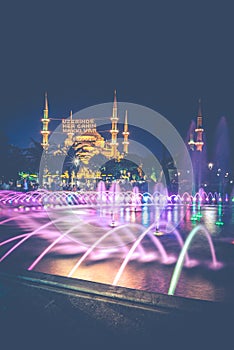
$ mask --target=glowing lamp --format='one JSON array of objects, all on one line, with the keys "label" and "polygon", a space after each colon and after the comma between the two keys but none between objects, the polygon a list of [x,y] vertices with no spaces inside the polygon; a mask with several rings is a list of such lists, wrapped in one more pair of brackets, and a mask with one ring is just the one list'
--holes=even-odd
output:
[{"label": "glowing lamp", "polygon": [[220,219],[218,222],[217,220],[215,224],[218,226],[223,226],[224,224]]},{"label": "glowing lamp", "polygon": [[157,229],[154,233],[154,235],[158,236],[162,236],[164,233],[160,231],[157,231]]},{"label": "glowing lamp", "polygon": [[210,171],[211,169],[212,171],[213,167],[214,164],[210,162],[209,164],[208,162],[208,167]]}]

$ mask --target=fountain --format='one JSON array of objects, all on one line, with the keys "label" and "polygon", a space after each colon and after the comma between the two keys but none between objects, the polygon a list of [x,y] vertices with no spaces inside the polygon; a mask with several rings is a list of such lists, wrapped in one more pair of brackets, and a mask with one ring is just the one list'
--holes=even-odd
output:
[{"label": "fountain", "polygon": [[203,226],[199,225],[193,229],[189,234],[182,249],[177,261],[177,263],[171,279],[170,286],[168,292],[169,295],[173,295],[175,291],[180,275],[183,265],[186,254],[191,244],[193,239],[199,230],[200,230],[205,233],[206,236],[209,244],[212,257],[212,267],[217,269],[217,268],[222,266],[222,264],[218,262],[216,256],[214,246],[212,242],[211,238],[208,232]]},{"label": "fountain", "polygon": [[[7,267],[13,260],[30,271],[34,270],[77,278],[90,279],[94,281],[143,289],[145,284],[149,290],[171,295],[175,294],[192,297],[190,293],[184,294],[184,284],[191,284],[192,274],[188,271],[199,270],[201,289],[206,280],[204,276],[204,271],[212,269],[223,271],[232,257],[225,257],[222,253],[222,222],[229,235],[224,241],[232,245],[233,239],[231,229],[233,224],[230,220],[231,203],[231,196],[225,203],[230,205],[223,207],[220,195],[216,193],[206,192],[202,188],[193,195],[186,193],[169,196],[165,188],[161,185],[156,186],[154,194],[146,193],[140,193],[137,188],[127,192],[121,192],[120,188],[116,182],[107,191],[104,182],[99,182],[97,191],[81,192],[58,191],[52,192],[44,190],[23,193],[11,191],[0,191],[0,203],[3,218],[0,223],[0,227],[2,234],[0,245],[1,250],[0,263]],[[156,280],[159,270],[164,286],[162,290],[144,275],[147,270],[150,275],[154,272]],[[209,212],[214,216],[217,229],[213,232],[209,232],[205,227],[209,220]],[[208,241],[209,250],[212,257],[212,263],[207,263],[209,255],[204,247],[203,234]],[[212,292],[207,292],[203,296],[201,292],[193,298],[213,299]],[[219,295],[230,295],[231,291],[226,292],[225,285]],[[25,262],[21,253],[26,249],[28,253]],[[104,274],[97,273],[99,265]],[[139,281],[135,280],[135,274],[139,274]],[[216,259],[215,247],[219,251]],[[212,291],[219,284],[215,282]],[[17,236],[13,233],[17,226]],[[195,237],[201,236],[199,243]],[[214,244],[212,239],[214,234]]]}]

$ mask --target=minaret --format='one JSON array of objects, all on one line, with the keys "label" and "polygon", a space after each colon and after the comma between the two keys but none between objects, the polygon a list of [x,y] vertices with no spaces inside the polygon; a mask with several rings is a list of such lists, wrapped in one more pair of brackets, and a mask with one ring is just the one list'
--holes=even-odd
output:
[{"label": "minaret", "polygon": [[49,117],[48,116],[48,104],[47,93],[45,93],[45,102],[43,118],[41,119],[42,123],[42,128],[41,132],[42,136],[42,142],[41,144],[44,150],[47,151],[49,146],[48,139],[48,135],[49,137],[50,131],[48,129],[48,125],[50,121]]},{"label": "minaret", "polygon": [[202,151],[203,145],[204,145],[203,138],[203,134],[204,130],[202,126],[202,118],[201,103],[201,99],[199,99],[199,104],[197,120],[197,128],[195,129],[196,137],[196,141],[195,143],[197,152],[198,151]]},{"label": "minaret", "polygon": [[123,134],[124,140],[122,143],[123,145],[123,152],[124,154],[128,154],[128,147],[129,143],[128,138],[129,134],[128,129],[128,116],[127,111],[126,109],[125,115],[124,126],[124,130],[122,134]]},{"label": "minaret", "polygon": [[117,110],[117,106],[116,89],[114,92],[114,100],[112,112],[112,117],[110,118],[112,123],[112,127],[110,131],[111,135],[111,144],[110,142],[111,148],[111,157],[116,158],[117,158],[118,149],[117,136],[119,131],[118,130],[117,125],[118,121]]},{"label": "minaret", "polygon": [[68,134],[69,136],[70,134],[73,135],[73,114],[71,109],[70,114],[70,130]]}]

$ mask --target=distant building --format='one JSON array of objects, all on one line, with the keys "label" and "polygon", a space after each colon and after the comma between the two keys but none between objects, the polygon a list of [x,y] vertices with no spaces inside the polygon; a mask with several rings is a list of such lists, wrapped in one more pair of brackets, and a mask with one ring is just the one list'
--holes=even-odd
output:
[{"label": "distant building", "polygon": [[198,112],[196,120],[196,125],[194,130],[190,130],[190,135],[188,143],[188,148],[190,153],[191,159],[193,165],[194,181],[194,191],[198,191],[202,186],[203,188],[206,182],[207,172],[207,160],[206,149],[204,141],[204,135],[203,120],[201,103],[201,99],[199,99],[198,104]]},{"label": "distant building", "polygon": [[[69,118],[61,120],[63,133],[65,134],[65,139],[63,143],[50,148],[49,139],[50,132],[49,128],[49,124],[51,120],[49,117],[48,100],[47,93],[45,95],[45,103],[42,121],[42,131],[41,129],[42,140],[41,144],[48,157],[54,157],[67,154],[71,148],[74,150],[74,160],[76,163],[76,169],[72,171],[73,176],[68,180],[74,182],[78,179],[86,178],[93,179],[100,178],[100,170],[98,169],[93,170],[89,168],[90,160],[95,156],[100,155],[106,158],[106,160],[115,159],[119,161],[125,157],[128,153],[129,142],[128,119],[127,111],[126,110],[123,126],[123,140],[121,150],[117,138],[119,133],[118,126],[118,120],[119,122],[116,92],[114,90],[114,99],[111,118],[110,116],[111,128],[109,131],[111,136],[110,140],[106,141],[102,135],[96,130],[96,123],[94,118],[88,119],[73,119],[72,110]],[[46,169],[43,182],[48,184],[50,186],[54,179],[58,177],[58,174],[51,174],[48,169]],[[61,174],[63,181],[67,181],[67,176]]]},{"label": "distant building", "polygon": [[204,143],[203,138],[203,131],[204,133],[203,125],[203,121],[201,105],[201,99],[199,99],[199,105],[197,119],[196,127],[190,134],[190,138],[188,143],[190,151],[197,151],[202,152],[203,150]]}]

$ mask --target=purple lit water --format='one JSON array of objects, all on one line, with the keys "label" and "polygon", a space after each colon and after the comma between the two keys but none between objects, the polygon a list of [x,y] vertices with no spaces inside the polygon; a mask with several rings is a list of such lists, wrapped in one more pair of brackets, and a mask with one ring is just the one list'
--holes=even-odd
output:
[{"label": "purple lit water", "polygon": [[[132,208],[119,206],[115,211],[116,227],[111,228],[112,214],[110,208],[85,208],[79,207],[53,208],[46,210],[39,206],[32,207],[1,208],[0,243],[20,235],[17,240],[8,242],[0,246],[0,269],[15,271],[28,269],[57,275],[68,276],[73,268],[72,278],[77,278],[111,284],[113,283],[122,263],[136,240],[144,231],[139,231],[141,227],[146,230],[154,223],[158,212],[154,206],[142,206],[137,211]],[[179,205],[175,204],[166,206],[165,210],[161,212],[159,231],[153,236],[153,228],[149,237],[146,233],[139,246],[132,250],[132,255],[118,281],[118,285],[167,294],[170,282],[181,247],[177,236],[166,223],[178,222],[182,218],[180,225],[176,228],[183,242],[197,224],[202,224],[210,234],[214,245],[217,259],[224,264],[219,270],[212,270],[210,266],[212,259],[209,244],[205,236],[197,233],[188,252],[189,260],[198,262],[188,267],[184,266],[174,295],[209,300],[232,301],[234,288],[234,207],[230,205],[223,206],[220,213],[217,205],[207,205],[201,207],[201,217],[196,221],[190,221],[194,211],[190,205]],[[152,236],[163,245],[166,253],[171,260],[169,264],[165,263],[162,254],[153,240]],[[94,245],[103,235],[112,230],[113,234],[106,235],[99,245]],[[223,226],[215,225],[220,216],[224,222]],[[57,219],[60,223],[50,224]],[[78,267],[73,269],[80,260]],[[83,255],[90,249],[89,254]]]}]

